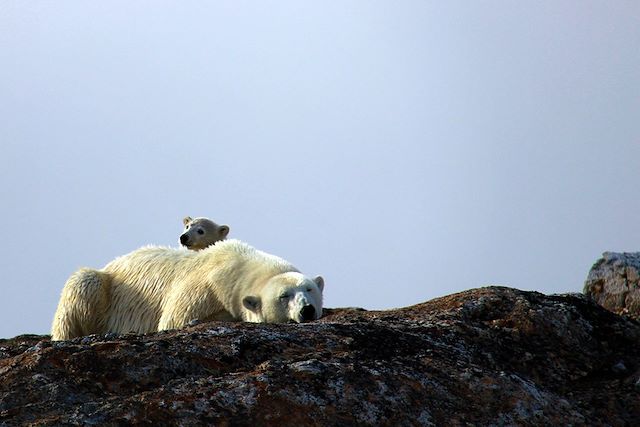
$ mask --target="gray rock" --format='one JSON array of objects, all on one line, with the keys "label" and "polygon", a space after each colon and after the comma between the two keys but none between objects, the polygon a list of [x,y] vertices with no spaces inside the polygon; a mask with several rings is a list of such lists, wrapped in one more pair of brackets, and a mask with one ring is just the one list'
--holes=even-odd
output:
[{"label": "gray rock", "polygon": [[605,252],[602,257],[592,267],[585,282],[584,293],[592,298],[599,304],[611,311],[622,315],[626,315],[636,319],[640,318],[640,252],[626,253]]}]

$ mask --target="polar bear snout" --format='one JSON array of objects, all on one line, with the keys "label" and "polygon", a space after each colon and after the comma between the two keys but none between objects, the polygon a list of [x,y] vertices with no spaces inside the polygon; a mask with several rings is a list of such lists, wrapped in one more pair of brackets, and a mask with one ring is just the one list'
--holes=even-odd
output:
[{"label": "polar bear snout", "polygon": [[316,316],[316,311],[314,307],[315,306],[308,304],[310,305],[307,305],[303,306],[300,312],[301,318],[303,322],[311,321],[315,320]]},{"label": "polar bear snout", "polygon": [[189,235],[186,233],[185,233],[181,235],[179,239],[180,239],[180,243],[186,246],[189,241]]}]

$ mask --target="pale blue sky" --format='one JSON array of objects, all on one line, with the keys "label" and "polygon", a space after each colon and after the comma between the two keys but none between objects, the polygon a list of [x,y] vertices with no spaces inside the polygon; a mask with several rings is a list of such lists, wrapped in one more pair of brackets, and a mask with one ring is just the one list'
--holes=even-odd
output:
[{"label": "pale blue sky", "polygon": [[176,245],[183,215],[207,216],[231,226],[231,236],[288,259],[309,275],[322,274],[326,280],[325,307],[360,306],[371,309],[399,307],[490,283],[549,293],[581,291],[588,269],[603,251],[640,251],[640,2],[634,1],[386,1],[53,2],[0,1],[0,140],[1,260],[0,338],[25,333],[47,333],[65,279],[80,266],[102,267],[113,258],[147,244]]}]

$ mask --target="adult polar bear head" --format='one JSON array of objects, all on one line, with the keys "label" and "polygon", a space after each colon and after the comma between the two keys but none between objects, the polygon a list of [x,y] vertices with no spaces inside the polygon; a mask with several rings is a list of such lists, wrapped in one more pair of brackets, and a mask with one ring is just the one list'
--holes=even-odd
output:
[{"label": "adult polar bear head", "polygon": [[311,279],[298,272],[287,272],[275,276],[266,281],[262,287],[252,294],[245,295],[242,300],[243,306],[246,311],[244,315],[246,321],[272,323],[278,323],[292,321],[299,323],[319,319],[322,314],[322,294],[324,287],[324,279],[320,276]]}]

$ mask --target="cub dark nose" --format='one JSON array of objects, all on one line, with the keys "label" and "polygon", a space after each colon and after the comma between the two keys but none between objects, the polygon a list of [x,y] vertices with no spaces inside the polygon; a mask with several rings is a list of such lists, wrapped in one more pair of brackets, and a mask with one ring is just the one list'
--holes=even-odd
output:
[{"label": "cub dark nose", "polygon": [[304,321],[310,321],[315,319],[315,309],[313,305],[305,305],[301,310],[301,314],[303,322]]},{"label": "cub dark nose", "polygon": [[189,241],[189,235],[185,233],[180,236],[180,243],[184,245],[188,243]]}]

